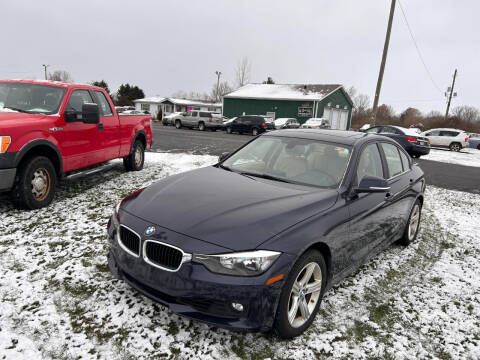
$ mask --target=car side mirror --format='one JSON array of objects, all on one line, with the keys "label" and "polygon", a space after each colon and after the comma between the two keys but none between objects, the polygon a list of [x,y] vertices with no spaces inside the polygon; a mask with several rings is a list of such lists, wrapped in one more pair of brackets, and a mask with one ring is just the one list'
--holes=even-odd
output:
[{"label": "car side mirror", "polygon": [[218,161],[219,162],[220,162],[227,158],[230,154],[229,152],[224,152],[219,156]]},{"label": "car side mirror", "polygon": [[378,193],[387,192],[391,189],[386,180],[381,178],[370,176],[365,176],[360,182],[359,186],[354,188],[354,192],[358,194],[359,193]]},{"label": "car side mirror", "polygon": [[84,103],[82,106],[82,121],[87,124],[97,124],[100,122],[100,118],[99,109],[98,105],[94,103]]}]

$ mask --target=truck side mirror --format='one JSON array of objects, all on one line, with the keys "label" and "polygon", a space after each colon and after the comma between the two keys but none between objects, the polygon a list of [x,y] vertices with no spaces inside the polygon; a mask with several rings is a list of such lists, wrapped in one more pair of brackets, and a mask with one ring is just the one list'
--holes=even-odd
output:
[{"label": "truck side mirror", "polygon": [[219,156],[218,161],[219,162],[220,162],[227,158],[230,154],[229,152],[224,152]]},{"label": "truck side mirror", "polygon": [[82,106],[82,121],[87,124],[98,124],[100,121],[99,106],[95,103],[84,103]]}]

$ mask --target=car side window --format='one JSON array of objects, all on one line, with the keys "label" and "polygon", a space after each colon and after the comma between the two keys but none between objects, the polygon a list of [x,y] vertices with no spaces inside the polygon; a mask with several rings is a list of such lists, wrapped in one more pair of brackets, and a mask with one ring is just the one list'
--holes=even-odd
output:
[{"label": "car side window", "polygon": [[380,178],[384,178],[382,162],[378,147],[376,143],[373,143],[366,146],[363,150],[358,163],[357,170],[357,186],[363,178],[367,176],[371,176]]},{"label": "car side window", "polygon": [[211,113],[205,112],[200,112],[200,117],[206,117],[210,118],[212,117]]},{"label": "car side window", "polygon": [[399,134],[399,131],[396,129],[391,127],[385,126],[384,126],[379,133],[384,134]]},{"label": "car side window", "polygon": [[191,114],[192,117],[197,117],[198,116],[198,112],[196,111],[192,111]]},{"label": "car side window", "polygon": [[369,133],[377,133],[379,132],[381,128],[379,127],[373,127],[368,129],[364,132]]},{"label": "car side window", "polygon": [[433,131],[431,131],[427,133],[426,132],[426,136],[439,136],[440,132],[441,131],[435,130]]},{"label": "car side window", "polygon": [[112,110],[109,103],[104,94],[100,91],[94,91],[94,96],[95,94],[96,101],[100,108],[101,112],[104,116],[112,116],[113,114]]},{"label": "car side window", "polygon": [[94,103],[89,91],[87,90],[74,90],[71,95],[67,105],[67,110],[73,110],[77,112],[81,112],[83,104],[90,103]]},{"label": "car side window", "polygon": [[409,158],[403,151],[399,150],[399,151],[403,166],[403,171],[407,171],[410,170],[411,163],[410,162]]},{"label": "car side window", "polygon": [[389,174],[389,178],[391,178],[402,173],[403,171],[402,161],[397,146],[389,143],[381,143],[382,148],[385,155]]}]

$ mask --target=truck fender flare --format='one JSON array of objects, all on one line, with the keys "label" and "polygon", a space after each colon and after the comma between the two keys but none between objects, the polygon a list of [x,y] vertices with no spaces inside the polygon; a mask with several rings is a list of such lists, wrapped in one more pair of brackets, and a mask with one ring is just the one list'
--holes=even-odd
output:
[{"label": "truck fender flare", "polygon": [[134,150],[134,148],[133,148],[136,141],[139,137],[143,137],[145,140],[145,148],[147,144],[147,138],[146,134],[144,130],[137,130],[135,134],[131,143],[130,148],[129,154],[132,154]]},{"label": "truck fender flare", "polygon": [[23,146],[17,154],[14,161],[15,167],[18,167],[20,163],[31,149],[38,146],[46,146],[55,152],[56,156],[58,160],[58,169],[57,169],[59,176],[63,171],[63,159],[61,154],[57,146],[51,142],[47,140],[43,139],[37,139],[29,142]]}]

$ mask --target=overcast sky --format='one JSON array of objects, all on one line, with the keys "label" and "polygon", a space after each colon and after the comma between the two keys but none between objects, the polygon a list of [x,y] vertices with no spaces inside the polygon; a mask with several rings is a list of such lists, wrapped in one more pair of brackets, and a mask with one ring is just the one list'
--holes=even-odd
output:
[{"label": "overcast sky", "polygon": [[[42,64],[51,64],[50,69],[68,70],[77,83],[105,79],[114,91],[124,82],[141,86],[147,95],[168,96],[178,90],[207,92],[216,81],[215,70],[221,70],[223,79],[233,83],[237,61],[246,55],[252,63],[251,82],[260,82],[270,76],[278,83],[342,83],[345,87],[354,86],[373,100],[391,0],[286,1],[282,0],[232,1],[228,0],[116,1],[15,0],[2,2],[0,16],[0,78],[43,78]],[[397,3],[380,102],[391,104],[398,112],[411,105],[424,111],[445,109],[444,91],[451,81],[454,69],[459,71],[456,86],[458,97],[453,101],[454,106],[464,104],[480,107],[478,66],[480,57],[479,2],[475,0],[402,0],[402,4],[422,54],[435,82],[441,91],[433,84],[418,56]]]}]

